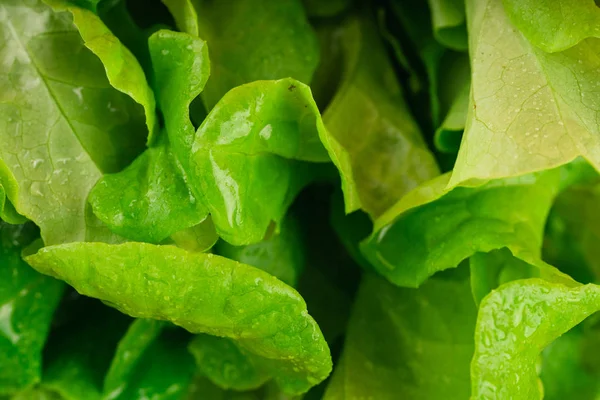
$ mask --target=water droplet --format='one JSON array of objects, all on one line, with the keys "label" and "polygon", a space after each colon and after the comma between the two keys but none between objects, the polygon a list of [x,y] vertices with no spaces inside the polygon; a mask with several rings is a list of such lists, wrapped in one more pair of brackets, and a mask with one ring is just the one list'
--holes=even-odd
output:
[{"label": "water droplet", "polygon": [[15,331],[13,325],[12,325],[13,303],[11,300],[10,302],[3,304],[0,308],[0,334],[2,334],[14,344],[15,344],[19,341],[20,337]]},{"label": "water droplet", "polygon": [[77,87],[72,89],[73,93],[77,96],[78,99],[81,103],[83,100],[83,87]]},{"label": "water droplet", "polygon": [[32,183],[31,183],[29,191],[32,196],[36,196],[41,197],[43,196],[42,190],[41,192],[42,184],[39,182],[34,182]]}]

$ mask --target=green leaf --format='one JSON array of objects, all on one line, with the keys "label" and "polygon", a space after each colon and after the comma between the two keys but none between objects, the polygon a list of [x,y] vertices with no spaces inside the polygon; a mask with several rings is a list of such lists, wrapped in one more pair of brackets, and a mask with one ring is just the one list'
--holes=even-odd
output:
[{"label": "green leaf", "polygon": [[438,92],[441,113],[445,116],[440,126],[436,129],[433,142],[435,146],[440,152],[457,154],[465,127],[469,108],[471,78],[470,73],[469,58],[467,54],[452,52],[446,52],[441,60],[443,67],[439,72],[439,78],[440,82]]},{"label": "green leaf", "polygon": [[164,30],[159,30],[150,37],[149,41],[150,53],[154,75],[154,84],[159,105],[164,117],[166,130],[170,144],[184,174],[191,168],[189,162],[189,154],[195,135],[194,129],[189,114],[189,107],[193,100],[203,91],[211,72],[208,51],[205,41],[187,34]]},{"label": "green leaf", "polygon": [[[566,164],[581,155],[597,168],[600,168],[600,133],[596,118],[596,110],[600,100],[600,93],[597,89],[598,52],[600,48],[600,41],[595,39],[586,40],[564,52],[549,54],[535,47],[510,23],[500,0],[470,1],[467,5],[470,34],[470,53],[472,68],[472,94],[470,111],[464,136],[449,186],[480,183],[489,179],[517,176]],[[498,37],[502,37],[502,45],[498,45]]]},{"label": "green leaf", "polygon": [[[177,246],[188,251],[201,252],[207,251],[213,247],[217,242],[219,238],[215,230],[212,220],[209,215],[204,221],[197,225],[174,233],[170,236],[170,240]],[[167,241],[162,244],[168,244]]]},{"label": "green leaf", "polygon": [[36,231],[32,225],[13,226],[0,222],[0,366],[0,396],[13,393],[39,382],[41,374],[41,352],[47,336],[54,311],[61,297],[64,287],[63,283],[40,274],[29,267],[21,258],[20,251],[36,237]]},{"label": "green leaf", "polygon": [[189,349],[196,360],[196,364],[200,373],[208,378],[218,386],[224,389],[230,389],[241,391],[255,389],[263,385],[270,377],[261,358],[244,351],[232,340],[208,335],[197,335],[190,344]]},{"label": "green leaf", "polygon": [[556,1],[508,0],[503,0],[504,7],[513,24],[536,46],[547,52],[556,52],[565,50],[590,37],[600,38],[600,10],[595,0],[584,0],[570,1],[560,0]]},{"label": "green leaf", "polygon": [[220,255],[239,262],[256,267],[276,277],[290,286],[295,286],[304,267],[305,259],[304,255],[305,251],[301,236],[300,235],[298,221],[292,216],[288,216],[282,221],[279,232],[275,232],[268,238],[258,243],[245,246],[234,246],[222,241],[217,244],[215,248],[216,253]]},{"label": "green leaf", "polygon": [[148,39],[152,31],[142,29],[134,18],[131,11],[131,2],[120,0],[101,1],[96,13],[102,20],[114,35],[131,51],[144,71],[149,84],[152,85],[150,79],[153,75],[150,58],[148,43]]},{"label": "green leaf", "polygon": [[470,82],[466,82],[456,95],[452,102],[451,106],[442,123],[435,133],[434,140],[435,147],[440,151],[446,153],[458,153],[467,118],[470,94]]},{"label": "green leaf", "polygon": [[165,330],[161,333],[165,324],[160,321],[138,319],[131,324],[127,332],[120,342],[108,373],[104,381],[104,400],[120,399],[127,400],[141,400],[150,398],[156,400],[172,400],[181,399],[191,382],[194,371],[193,359],[186,349],[186,342],[178,330]]},{"label": "green leaf", "polygon": [[291,77],[308,85],[317,66],[319,50],[317,40],[307,20],[300,0],[265,2],[258,0],[241,0],[225,2],[219,2],[204,0],[165,0],[180,29],[193,35],[197,35],[208,42],[212,66],[212,75],[202,95],[206,107],[209,111],[230,89],[240,85],[258,80],[271,80]]},{"label": "green leaf", "polygon": [[329,350],[315,322],[307,313],[304,301],[294,290],[263,271],[212,254],[191,253],[169,246],[157,246],[141,243],[127,243],[120,245],[110,245],[99,243],[75,243],[44,248],[26,260],[38,270],[65,280],[83,294],[98,298],[135,317],[168,320],[194,333],[205,333],[234,339],[241,348],[264,359],[265,365],[278,384],[288,393],[302,393],[325,378],[332,368]]},{"label": "green leaf", "polygon": [[143,355],[152,342],[156,340],[165,325],[165,322],[147,319],[137,319],[131,323],[127,331],[119,343],[109,369],[104,379],[103,391],[109,399],[117,398],[123,391],[127,383],[128,378],[132,375],[135,369]]},{"label": "green leaf", "polygon": [[69,11],[73,17],[73,21],[84,41],[85,46],[93,52],[100,60],[104,66],[108,80],[114,88],[129,96],[144,108],[149,135],[148,142],[152,142],[158,128],[158,122],[156,116],[156,107],[154,95],[146,80],[145,74],[138,61],[128,48],[123,45],[120,41],[94,12],[73,4],[78,2],[67,0],[43,0],[57,11]]},{"label": "green leaf", "polygon": [[104,175],[90,193],[88,200],[92,206],[95,215],[116,233],[132,240],[158,243],[180,230],[186,229],[198,224],[207,218],[208,210],[192,194],[174,160],[169,143],[161,138],[160,143],[148,149],[124,170],[118,173]]},{"label": "green leaf", "polygon": [[475,351],[471,367],[472,391],[472,398],[501,399],[542,399],[542,391],[536,368],[538,358],[545,347],[593,313],[600,310],[600,287],[593,285],[582,285],[571,287],[538,279],[528,279],[507,283],[489,294],[480,305],[475,334]]},{"label": "green leaf", "polygon": [[[261,242],[272,220],[279,223],[292,199],[299,189],[298,180],[307,181],[302,177],[305,166],[297,161],[324,162],[330,160],[319,138],[326,135],[324,127],[308,86],[290,78],[276,81],[258,81],[238,87],[230,91],[212,110],[197,132],[191,144],[191,153],[177,153],[183,166],[189,165],[188,181],[195,194],[202,195],[209,209],[219,235],[233,246]],[[189,161],[182,161],[187,156]]]},{"label": "green leaf", "polygon": [[469,367],[474,348],[473,332],[477,310],[469,292],[469,280],[463,269],[452,271],[451,276],[430,278],[420,289],[397,288],[380,278],[370,274],[365,275],[353,310],[341,360],[334,373],[325,396],[325,400],[371,398],[382,399],[467,399],[470,392]]},{"label": "green leaf", "polygon": [[173,17],[179,30],[194,36],[199,36],[198,17],[194,4],[194,0],[161,0],[169,10]]},{"label": "green leaf", "polygon": [[499,250],[494,250],[488,253],[476,253],[470,257],[469,261],[471,272],[471,289],[476,303],[478,306],[485,296],[502,284],[515,280],[536,277],[541,277],[545,278],[550,277],[554,270],[542,264],[534,266],[516,257],[515,258],[508,249],[504,248]]},{"label": "green leaf", "polygon": [[477,252],[486,252],[504,247],[509,248],[514,255],[528,262],[539,259],[542,243],[544,224],[552,203],[561,186],[561,168],[520,177],[493,181],[485,185],[472,188],[460,187],[449,191],[446,187],[450,176],[445,174],[421,186],[407,195],[379,219],[375,223],[374,232],[369,239],[362,243],[363,253],[377,271],[393,283],[402,286],[417,287],[436,272],[455,267],[461,262]]},{"label": "green leaf", "polygon": [[27,219],[21,215],[17,213],[12,204],[6,197],[6,193],[2,185],[0,185],[0,219],[5,222],[17,225],[26,223]]},{"label": "green leaf", "polygon": [[167,135],[171,142],[163,136],[124,170],[116,174],[106,175],[99,181],[90,194],[89,200],[97,217],[108,225],[114,232],[134,240],[158,243],[180,230],[191,228],[206,219],[208,211],[201,198],[195,196],[187,183],[181,159],[187,161],[186,157],[177,157],[173,154],[175,149],[181,153],[189,149],[194,132],[188,110],[190,102],[202,91],[209,74],[208,54],[205,42],[189,35],[162,30],[151,36],[149,42],[154,71],[158,102],[164,115]]},{"label": "green leaf", "polygon": [[353,16],[346,20],[340,33],[344,60],[340,88],[323,115],[328,134],[323,140],[330,153],[332,159],[341,173],[347,214],[361,208],[375,218],[392,205],[403,195],[422,182],[439,173],[434,159],[427,148],[403,98],[401,89],[394,75],[392,66],[373,22],[364,17]]},{"label": "green leaf", "polygon": [[115,172],[129,163],[143,145],[146,133],[143,110],[128,97],[110,86],[101,63],[83,44],[67,13],[54,13],[39,1],[25,2],[10,0],[0,4],[0,36],[4,45],[0,50],[0,58],[6,60],[0,72],[0,143],[0,180],[17,212],[39,225],[45,244],[53,244],[93,238],[98,229],[92,218],[86,215],[86,197],[103,172]]},{"label": "green leaf", "polygon": [[460,0],[429,0],[434,35],[437,40],[445,46],[457,50],[467,50],[468,44],[466,25],[465,6],[464,1]]},{"label": "green leaf", "polygon": [[64,400],[100,400],[102,396],[102,384],[104,376],[108,369],[117,344],[126,329],[130,319],[116,311],[94,300],[84,298],[79,300],[85,303],[85,314],[54,331],[49,339],[44,356],[44,369],[41,387],[57,394]]}]

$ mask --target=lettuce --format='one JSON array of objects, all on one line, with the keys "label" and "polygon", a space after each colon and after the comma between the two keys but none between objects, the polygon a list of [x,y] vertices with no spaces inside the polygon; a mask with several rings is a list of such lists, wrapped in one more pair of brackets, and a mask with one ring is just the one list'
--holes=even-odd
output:
[{"label": "lettuce", "polygon": [[599,331],[600,291],[600,239],[599,8],[593,1],[429,0],[414,4],[399,0],[281,0],[1,0],[0,5],[0,400],[391,399],[597,399],[600,395]]}]

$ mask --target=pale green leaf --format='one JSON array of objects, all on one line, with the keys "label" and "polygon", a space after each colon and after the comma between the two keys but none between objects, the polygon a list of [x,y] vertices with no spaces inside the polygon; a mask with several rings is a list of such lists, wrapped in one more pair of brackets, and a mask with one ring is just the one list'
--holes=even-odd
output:
[{"label": "pale green leaf", "polygon": [[98,228],[86,212],[86,201],[89,191],[104,172],[115,172],[129,163],[142,147],[146,133],[142,109],[127,96],[112,88],[97,57],[86,48],[67,13],[56,13],[38,1],[25,3],[15,0],[7,0],[0,5],[0,58],[4,60],[0,72],[0,180],[17,212],[40,226],[42,237],[47,244],[84,240],[95,236]]},{"label": "pale green leaf", "polygon": [[543,0],[539,1],[527,0],[503,0],[504,5],[511,20],[531,42],[545,51],[550,52],[562,51],[575,45],[586,38],[593,37],[600,38],[600,10],[597,3],[593,0]]},{"label": "pale green leaf", "polygon": [[128,48],[123,45],[120,41],[94,12],[74,5],[72,0],[43,0],[57,11],[68,11],[72,14],[74,23],[77,27],[84,41],[86,47],[92,51],[103,63],[107,78],[113,87],[129,96],[144,108],[149,135],[148,142],[152,142],[158,130],[158,122],[156,116],[156,105],[154,95],[146,80],[143,70],[138,61]]},{"label": "pale green leaf", "polygon": [[595,285],[583,285],[571,287],[538,279],[528,279],[510,282],[490,293],[482,302],[480,306],[475,333],[475,351],[471,367],[472,390],[471,399],[504,399],[527,400],[542,399],[542,389],[536,368],[540,354],[549,344],[593,313],[600,310],[600,287]]},{"label": "pale green leaf", "polygon": [[485,180],[516,176],[560,166],[582,156],[598,169],[600,165],[600,133],[597,121],[597,110],[600,103],[597,74],[600,62],[597,55],[600,50],[600,40],[588,39],[563,52],[549,54],[535,47],[511,24],[504,10],[501,0],[468,0],[467,4],[470,39],[470,53],[472,69],[471,107],[464,136],[449,186],[480,183]]},{"label": "pale green leaf", "polygon": [[323,139],[333,161],[340,171],[347,213],[361,208],[376,218],[406,193],[422,182],[435,176],[438,172],[435,161],[422,139],[420,130],[410,114],[386,51],[377,35],[378,31],[374,23],[366,17],[351,16],[343,22],[343,28],[338,33],[344,61],[340,87],[322,116],[328,133]]}]

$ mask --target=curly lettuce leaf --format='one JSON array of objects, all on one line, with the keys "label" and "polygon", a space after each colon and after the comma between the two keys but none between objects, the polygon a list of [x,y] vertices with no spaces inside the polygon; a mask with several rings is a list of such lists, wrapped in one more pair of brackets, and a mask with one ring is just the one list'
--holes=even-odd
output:
[{"label": "curly lettuce leaf", "polygon": [[150,398],[156,400],[174,400],[181,399],[191,383],[195,369],[192,356],[186,350],[186,338],[181,336],[179,331],[164,329],[165,322],[138,318],[131,324],[126,333],[120,341],[108,372],[104,380],[104,400],[142,400]]},{"label": "curly lettuce leaf", "polygon": [[[196,359],[196,363],[201,374],[207,377],[218,386],[224,389],[247,390],[258,388],[271,378],[267,368],[263,367],[260,357],[256,357],[240,348],[233,340],[206,335],[198,335],[190,344],[189,349]],[[258,243],[245,246],[233,246],[223,241],[219,242],[215,247],[215,253],[228,258],[260,269],[272,275],[291,286],[295,286],[304,267],[305,260],[304,249],[298,223],[293,216],[288,215],[281,224],[280,231],[272,233],[270,237]]]},{"label": "curly lettuce leaf", "polygon": [[155,85],[158,103],[163,113],[167,137],[162,137],[124,170],[118,173],[104,176],[91,191],[89,199],[96,216],[110,227],[114,232],[134,240],[158,243],[179,231],[193,227],[207,218],[208,210],[201,197],[197,199],[188,185],[183,167],[180,160],[186,158],[174,156],[175,149],[180,152],[190,149],[189,142],[193,136],[194,129],[189,117],[189,104],[202,91],[209,74],[208,52],[204,41],[186,34],[161,30],[150,36],[149,43],[155,78]]},{"label": "curly lettuce leaf", "polygon": [[567,163],[581,155],[597,168],[600,168],[600,137],[597,119],[597,106],[600,101],[600,93],[597,89],[597,72],[600,61],[597,56],[600,46],[600,40],[588,39],[560,53],[547,53],[535,47],[509,21],[501,0],[467,1],[472,71],[471,107],[466,129],[449,186],[480,183],[487,180],[515,176],[556,167]]},{"label": "curly lettuce leaf", "polygon": [[101,299],[125,313],[135,317],[168,320],[194,333],[205,333],[234,339],[239,346],[250,353],[262,358],[272,377],[285,392],[292,394],[304,392],[327,377],[331,369],[331,360],[328,348],[317,325],[307,312],[305,303],[297,292],[265,272],[212,254],[192,253],[169,246],[158,246],[142,243],[126,243],[118,246],[100,243],[74,243],[44,248],[25,260],[41,272],[63,279],[83,294]]},{"label": "curly lettuce leaf", "polygon": [[152,142],[158,129],[158,123],[156,115],[156,105],[154,95],[147,81],[143,70],[135,56],[121,42],[95,13],[85,8],[78,6],[74,0],[43,0],[57,11],[67,11],[71,13],[75,24],[87,48],[91,50],[100,60],[104,66],[107,78],[114,88],[129,96],[144,108],[148,133],[148,142]]},{"label": "curly lettuce leaf", "polygon": [[543,393],[536,367],[541,352],[556,339],[592,314],[600,309],[600,287],[595,285],[580,285],[573,287],[534,278],[507,283],[489,294],[480,304],[475,333],[475,351],[471,366],[472,398],[501,399],[542,399]]},{"label": "curly lettuce leaf", "polygon": [[208,210],[192,194],[176,164],[169,144],[166,139],[161,138],[160,143],[148,149],[124,170],[116,174],[107,174],[102,177],[90,193],[88,200],[92,206],[95,215],[118,234],[132,240],[158,243],[179,231],[195,226],[207,218]]},{"label": "curly lettuce leaf", "polygon": [[316,37],[307,20],[300,0],[289,0],[273,2],[263,2],[259,0],[214,1],[204,0],[164,0],[176,20],[178,27],[189,34],[198,36],[208,42],[213,73],[202,95],[206,108],[210,110],[231,89],[240,85],[258,80],[272,80],[290,77],[306,84],[310,83],[313,74],[318,62],[319,49]]},{"label": "curly lettuce leaf", "polygon": [[319,138],[324,135],[325,128],[308,86],[290,78],[276,81],[258,81],[238,87],[232,90],[214,107],[196,133],[191,144],[191,152],[177,154],[182,159],[187,156],[189,161],[182,161],[182,165],[190,167],[187,171],[188,181],[195,194],[200,193],[204,198],[219,234],[226,241],[234,245],[243,245],[261,241],[272,221],[280,222],[290,202],[291,194],[298,193],[298,180],[305,166],[297,161],[318,162],[328,162],[329,157]]},{"label": "curly lettuce leaf", "polygon": [[[195,135],[195,130],[189,115],[190,106],[195,98],[203,91],[211,73],[211,65],[207,45],[205,41],[191,35],[167,30],[159,30],[150,37],[149,42],[150,53],[154,75],[154,83],[158,103],[164,117],[166,132],[176,157],[181,166],[181,171],[186,179],[186,172],[191,168],[189,162],[189,154]],[[174,64],[173,59],[178,60]]]},{"label": "curly lettuce leaf", "polygon": [[493,181],[485,185],[473,188],[460,187],[450,191],[446,189],[450,175],[445,174],[421,186],[406,196],[375,223],[374,232],[369,239],[362,243],[362,252],[378,272],[397,285],[412,287],[417,287],[436,272],[456,266],[476,252],[486,252],[504,247],[508,248],[516,255],[525,260],[537,260],[542,246],[544,223],[553,201],[561,185],[561,169],[556,169],[521,177]]},{"label": "curly lettuce leaf", "polygon": [[0,222],[0,366],[0,396],[17,392],[39,382],[41,377],[42,351],[54,312],[60,300],[64,287],[62,282],[40,274],[29,267],[21,258],[21,250],[36,237],[36,230],[30,225],[13,226]]},{"label": "curly lettuce leaf", "polygon": [[388,400],[401,398],[414,399],[467,399],[470,392],[469,368],[474,348],[473,332],[476,316],[476,308],[469,292],[469,280],[463,269],[454,271],[448,276],[431,278],[418,289],[399,288],[372,274],[365,275],[355,303],[341,360],[334,373],[325,395],[325,400],[369,398]]},{"label": "curly lettuce leaf", "polygon": [[403,98],[402,90],[394,75],[393,68],[381,41],[377,36],[378,31],[373,21],[364,16],[351,16],[344,21],[342,27],[336,34],[341,36],[343,65],[340,87],[322,116],[328,132],[322,139],[341,175],[347,214],[361,208],[375,218],[396,202],[400,197],[422,182],[435,176],[438,172],[436,163],[423,140],[419,128],[413,119]]},{"label": "curly lettuce leaf", "polygon": [[572,1],[558,0],[551,1],[547,0],[541,1],[523,0],[503,0],[503,4],[511,21],[527,38],[531,43],[547,52],[559,52],[576,45],[583,40],[591,37],[600,38],[600,10],[595,0],[582,0]]},{"label": "curly lettuce leaf", "polygon": [[8,0],[0,5],[0,35],[3,45],[0,51],[0,57],[4,62],[0,75],[0,180],[17,212],[36,223],[46,244],[79,241],[94,237],[99,227],[86,212],[86,201],[89,191],[104,172],[115,172],[129,163],[143,145],[146,134],[142,109],[127,96],[112,88],[97,57],[86,48],[67,13],[56,13],[38,1],[24,3],[14,0]]}]

